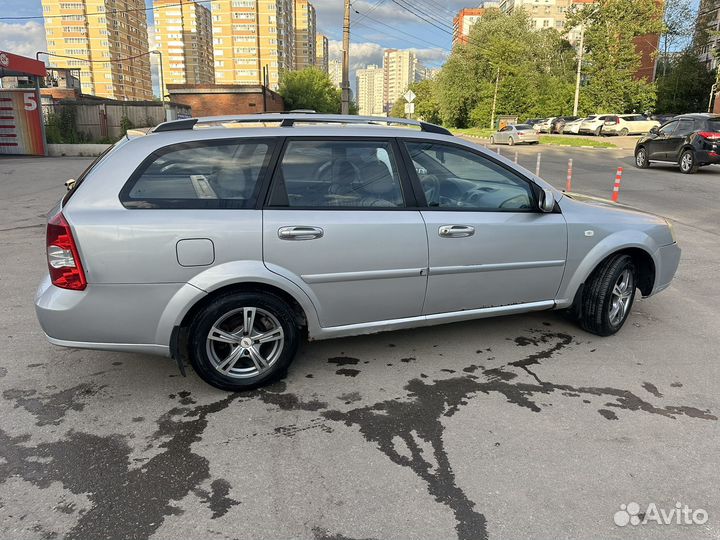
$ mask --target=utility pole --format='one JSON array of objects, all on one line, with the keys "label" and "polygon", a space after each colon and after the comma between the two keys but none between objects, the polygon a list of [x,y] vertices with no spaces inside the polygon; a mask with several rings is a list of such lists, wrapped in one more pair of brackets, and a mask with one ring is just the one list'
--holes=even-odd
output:
[{"label": "utility pole", "polygon": [[578,116],[579,97],[581,77],[582,63],[584,51],[584,35],[585,29],[583,24],[581,27],[580,40],[578,52],[578,60],[576,82],[574,101],[573,116]]},{"label": "utility pole", "polygon": [[490,129],[494,129],[495,119],[496,106],[499,84],[500,69],[498,66],[497,70],[495,86],[493,102],[492,109],[491,118]]},{"label": "utility pole", "polygon": [[341,114],[345,115],[349,114],[350,91],[349,78],[349,58],[350,36],[350,0],[345,0],[344,5],[343,40],[343,62],[342,67],[341,98]]}]

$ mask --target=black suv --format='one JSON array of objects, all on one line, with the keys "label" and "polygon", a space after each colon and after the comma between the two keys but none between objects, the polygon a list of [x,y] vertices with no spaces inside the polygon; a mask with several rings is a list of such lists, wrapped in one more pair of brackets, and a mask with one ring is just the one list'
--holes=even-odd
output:
[{"label": "black suv", "polygon": [[720,115],[707,113],[678,115],[658,128],[653,128],[649,133],[638,140],[635,150],[635,165],[640,168],[647,168],[653,161],[677,163],[682,173],[689,174],[697,172],[699,167],[713,164],[720,163]]}]

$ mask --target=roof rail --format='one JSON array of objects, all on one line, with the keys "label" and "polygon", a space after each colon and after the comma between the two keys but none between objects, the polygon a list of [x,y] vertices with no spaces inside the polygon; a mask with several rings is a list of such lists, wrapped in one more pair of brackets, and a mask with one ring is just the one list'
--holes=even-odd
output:
[{"label": "roof rail", "polygon": [[267,113],[254,115],[215,116],[185,119],[161,123],[152,131],[161,132],[183,130],[189,130],[197,126],[204,124],[277,122],[282,127],[291,127],[298,123],[358,124],[378,125],[385,124],[405,125],[418,127],[425,132],[447,135],[453,134],[444,127],[422,121],[388,117],[361,116],[303,113]]}]

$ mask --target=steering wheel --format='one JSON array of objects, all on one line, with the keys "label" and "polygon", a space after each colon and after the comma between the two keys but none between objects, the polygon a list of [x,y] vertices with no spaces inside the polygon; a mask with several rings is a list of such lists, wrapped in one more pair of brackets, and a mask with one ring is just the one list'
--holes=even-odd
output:
[{"label": "steering wheel", "polygon": [[435,175],[431,174],[422,176],[420,180],[422,188],[424,192],[428,206],[440,206],[440,179]]},{"label": "steering wheel", "polygon": [[[517,209],[525,209],[529,208],[526,197],[522,195],[518,195],[507,199],[500,204],[499,207],[504,209],[508,208]],[[514,206],[510,204],[514,202]],[[519,202],[521,204],[516,204]]]},{"label": "steering wheel", "polygon": [[482,199],[488,192],[493,191],[491,188],[476,188],[462,194],[460,201],[460,206],[467,204],[474,205]]}]

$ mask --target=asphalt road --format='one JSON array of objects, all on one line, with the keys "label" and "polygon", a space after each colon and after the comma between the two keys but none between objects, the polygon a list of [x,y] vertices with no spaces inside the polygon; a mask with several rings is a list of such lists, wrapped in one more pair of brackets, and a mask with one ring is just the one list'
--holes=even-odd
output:
[{"label": "asphalt road", "polygon": [[[600,338],[586,333],[551,312],[307,344],[284,381],[248,394],[226,394],[204,384],[191,372],[183,379],[172,361],[143,355],[58,349],[47,344],[35,319],[32,302],[35,287],[44,272],[44,214],[63,193],[62,181],[81,172],[88,159],[0,159],[0,287],[0,538],[165,538],[379,539],[716,538],[720,537],[719,361],[720,168],[685,176],[668,167],[636,170],[627,151],[543,148],[541,173],[551,181],[564,186],[567,158],[574,158],[574,190],[609,197],[617,165],[625,167],[620,201],[672,217],[684,252],[679,273],[668,291],[637,303],[625,328],[616,337]],[[667,513],[678,503],[708,512],[705,524],[615,525],[614,515],[633,501],[644,514],[651,502]],[[534,171],[536,148],[518,148],[519,162]]]}]

